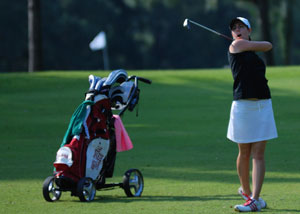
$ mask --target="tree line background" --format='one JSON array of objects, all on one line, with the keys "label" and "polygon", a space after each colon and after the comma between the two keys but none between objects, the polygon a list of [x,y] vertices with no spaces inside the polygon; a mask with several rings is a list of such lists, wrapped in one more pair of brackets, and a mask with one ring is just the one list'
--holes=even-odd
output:
[{"label": "tree line background", "polygon": [[107,47],[110,65],[110,69],[171,69],[194,68],[213,68],[227,66],[227,51],[229,42],[224,39],[202,29],[195,27],[188,31],[182,25],[185,18],[189,18],[226,35],[231,35],[228,26],[231,19],[237,16],[242,16],[248,18],[252,26],[253,32],[251,36],[253,40],[267,40],[273,42],[273,50],[265,55],[266,62],[270,65],[279,65],[300,64],[300,38],[298,37],[300,16],[297,12],[300,7],[300,2],[295,0],[172,0],[91,0],[87,1],[73,0],[24,0],[18,1],[0,0],[0,25],[1,29],[0,40],[0,72],[51,70],[80,70],[103,69],[103,60],[101,51],[92,52],[89,48],[89,42],[101,31],[105,31],[107,38]]}]

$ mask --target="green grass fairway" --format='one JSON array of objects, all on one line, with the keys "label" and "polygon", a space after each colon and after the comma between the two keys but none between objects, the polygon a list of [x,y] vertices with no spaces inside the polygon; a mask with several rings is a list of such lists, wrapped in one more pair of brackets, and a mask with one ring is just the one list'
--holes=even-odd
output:
[{"label": "green grass fairway", "polygon": [[[90,73],[100,76],[107,76],[109,72],[90,71],[82,72],[43,72],[30,74],[24,73],[0,74],[0,129],[1,133],[0,146],[0,214],[49,214],[56,213],[73,214],[77,213],[84,214],[134,214],[205,214],[234,213],[233,206],[244,201],[237,195],[239,183],[235,167],[237,148],[235,144],[226,139],[226,134],[232,97],[232,77],[229,69],[210,69],[204,70],[154,71],[129,71],[130,75],[137,75],[152,79],[153,85],[140,84],[141,92],[139,107],[139,117],[135,117],[135,112],[128,112],[123,116],[123,121],[134,144],[133,150],[118,154],[114,177],[107,181],[120,182],[125,171],[130,168],[139,168],[144,175],[145,187],[141,198],[127,198],[122,189],[107,191],[97,191],[95,201],[88,203],[80,203],[78,197],[71,197],[69,193],[63,193],[61,199],[54,203],[47,203],[42,196],[42,185],[45,178],[51,175],[56,152],[60,145],[73,111],[83,100],[88,87],[88,77]],[[279,137],[267,144],[266,159],[267,171],[262,196],[268,203],[269,208],[262,211],[266,213],[300,213],[300,112],[300,67],[270,67],[267,72],[273,100],[273,104]]]}]

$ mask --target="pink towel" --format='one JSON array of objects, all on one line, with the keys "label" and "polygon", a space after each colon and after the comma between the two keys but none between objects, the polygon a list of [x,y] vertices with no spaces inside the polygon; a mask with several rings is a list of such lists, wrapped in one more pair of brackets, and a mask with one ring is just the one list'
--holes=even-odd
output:
[{"label": "pink towel", "polygon": [[116,141],[116,148],[117,152],[120,152],[129,150],[133,148],[133,145],[130,139],[119,115],[113,115],[113,116],[115,119],[114,125],[115,129]]}]

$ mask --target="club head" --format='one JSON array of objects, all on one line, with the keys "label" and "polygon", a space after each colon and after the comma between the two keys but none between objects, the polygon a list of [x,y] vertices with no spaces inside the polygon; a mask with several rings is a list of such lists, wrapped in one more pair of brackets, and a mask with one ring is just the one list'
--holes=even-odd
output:
[{"label": "club head", "polygon": [[188,28],[186,29],[190,29],[190,24],[189,19],[185,19],[183,23],[183,27]]}]

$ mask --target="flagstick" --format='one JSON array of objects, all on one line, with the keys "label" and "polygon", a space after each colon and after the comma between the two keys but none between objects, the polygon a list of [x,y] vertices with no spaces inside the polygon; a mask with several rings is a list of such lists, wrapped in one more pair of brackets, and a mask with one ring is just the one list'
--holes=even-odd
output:
[{"label": "flagstick", "polygon": [[103,58],[104,66],[104,70],[109,70],[109,61],[108,56],[107,45],[106,45],[103,50]]}]

